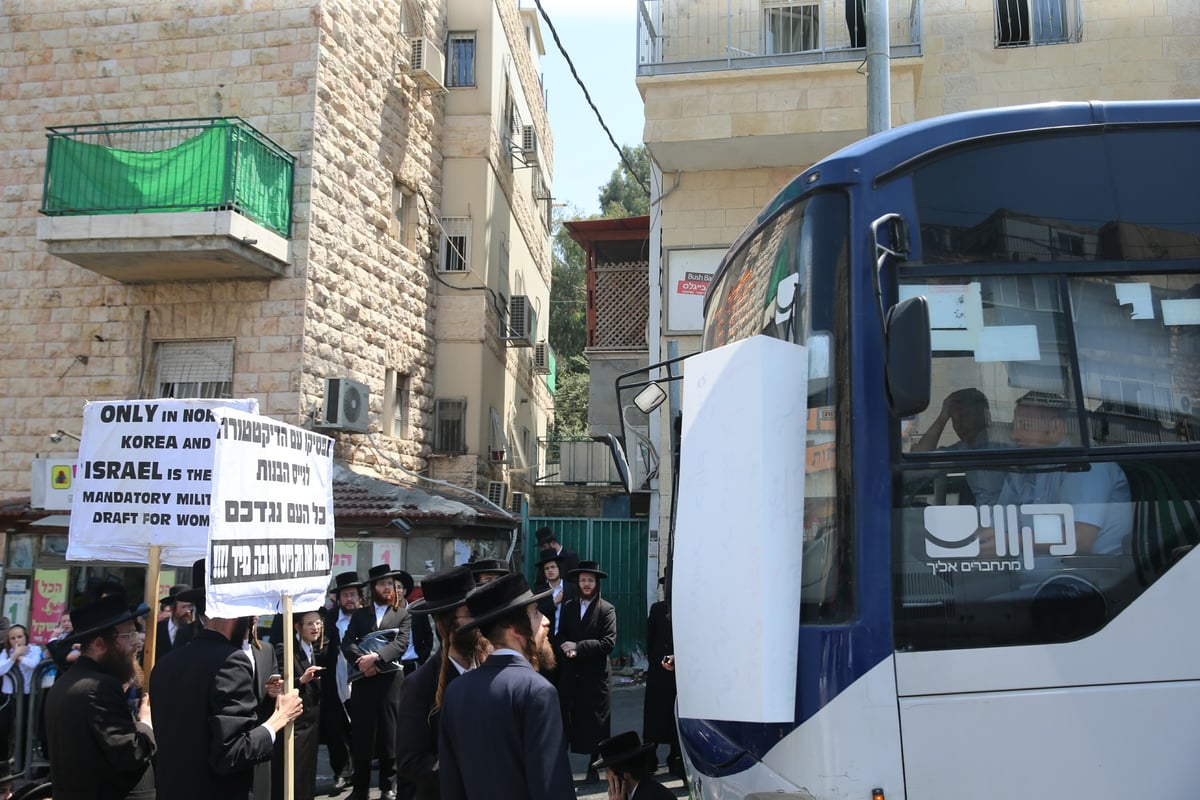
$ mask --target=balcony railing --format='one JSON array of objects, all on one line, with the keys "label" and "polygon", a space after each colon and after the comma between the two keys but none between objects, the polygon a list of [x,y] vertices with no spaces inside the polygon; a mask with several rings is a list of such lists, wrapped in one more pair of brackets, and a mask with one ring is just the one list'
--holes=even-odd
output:
[{"label": "balcony railing", "polygon": [[[866,28],[864,20],[864,0],[824,0],[808,3],[797,0],[638,0],[638,76],[862,60],[866,57]],[[888,0],[892,57],[921,55],[921,0]]]},{"label": "balcony railing", "polygon": [[50,127],[42,213],[54,216],[210,211],[232,210],[286,238],[290,237],[294,157],[243,120],[229,117]]}]

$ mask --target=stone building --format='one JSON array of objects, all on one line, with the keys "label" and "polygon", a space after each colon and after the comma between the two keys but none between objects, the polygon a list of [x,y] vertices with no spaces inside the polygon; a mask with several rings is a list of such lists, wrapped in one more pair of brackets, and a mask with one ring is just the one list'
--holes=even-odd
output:
[{"label": "stone building", "polygon": [[[645,142],[655,166],[654,192],[662,211],[651,219],[649,362],[695,351],[699,346],[700,298],[679,288],[714,272],[726,250],[762,207],[793,177],[826,155],[867,135],[866,32],[862,0],[638,0],[638,85],[645,104]],[[1200,97],[1200,38],[1196,3],[1185,0],[1149,3],[1092,0],[888,0],[892,126],[958,111],[1048,101],[1165,99]],[[671,463],[663,458],[657,487],[663,500],[656,523],[665,531],[670,527]],[[651,416],[651,437],[670,453],[665,415]]]},{"label": "stone building", "polygon": [[[68,569],[75,592],[104,572],[137,586],[137,578],[114,565],[70,566],[63,561],[66,517],[29,509],[34,458],[71,461],[85,401],[168,396],[257,398],[261,413],[333,436],[340,478],[334,489],[340,554],[363,570],[384,553],[416,575],[470,555],[505,555],[516,523],[506,489],[534,479],[553,402],[545,376],[535,370],[534,350],[546,323],[550,268],[548,215],[552,144],[537,67],[541,44],[536,17],[513,0],[293,0],[148,4],[101,0],[17,0],[0,11],[0,176],[0,249],[1,499],[5,504],[5,577],[34,578],[39,569]],[[407,531],[388,524],[403,514]]]}]

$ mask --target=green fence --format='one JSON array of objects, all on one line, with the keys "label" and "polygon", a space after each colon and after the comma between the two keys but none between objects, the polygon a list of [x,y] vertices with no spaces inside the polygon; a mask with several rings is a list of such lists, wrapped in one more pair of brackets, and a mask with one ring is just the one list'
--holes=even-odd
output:
[{"label": "green fence", "polygon": [[530,517],[527,522],[524,559],[526,576],[534,580],[539,575],[535,565],[538,549],[532,533],[544,525],[554,530],[558,540],[565,548],[577,552],[581,560],[596,560],[609,577],[600,581],[602,597],[615,605],[617,620],[617,641],[612,657],[629,657],[635,649],[645,651],[647,608],[646,599],[648,539],[648,521],[644,519],[606,519],[551,517]]},{"label": "green fence", "polygon": [[290,236],[295,158],[239,118],[209,118],[116,124],[101,124],[49,128],[42,211],[46,215],[78,215],[233,210],[286,237]]}]

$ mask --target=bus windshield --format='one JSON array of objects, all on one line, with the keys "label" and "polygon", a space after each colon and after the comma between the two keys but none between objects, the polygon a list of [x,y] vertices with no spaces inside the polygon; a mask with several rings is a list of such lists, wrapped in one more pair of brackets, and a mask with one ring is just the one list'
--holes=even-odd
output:
[{"label": "bus windshield", "polygon": [[839,512],[837,463],[840,391],[833,373],[834,352],[842,344],[837,332],[845,330],[845,289],[838,286],[848,273],[848,200],[843,192],[827,191],[804,198],[773,217],[727,261],[710,292],[706,307],[703,347],[707,351],[754,335],[765,335],[809,347],[808,411],[806,451],[804,543],[801,583],[801,622],[843,621],[853,613],[850,573],[851,537],[845,532],[845,514]]}]

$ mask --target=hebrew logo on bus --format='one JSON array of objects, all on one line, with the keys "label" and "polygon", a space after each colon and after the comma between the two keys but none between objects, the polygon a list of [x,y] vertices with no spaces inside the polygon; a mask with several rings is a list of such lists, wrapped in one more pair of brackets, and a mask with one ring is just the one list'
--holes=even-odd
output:
[{"label": "hebrew logo on bus", "polygon": [[[924,509],[925,553],[930,559],[1020,559],[1021,569],[1034,570],[1035,549],[1040,549],[1052,556],[1065,556],[1076,554],[1076,538],[1073,507],[1069,504],[1014,504],[987,506],[931,506]],[[934,572],[943,570],[934,565]]]}]

